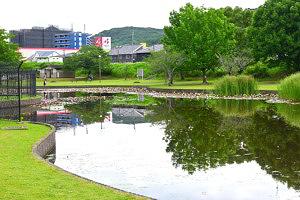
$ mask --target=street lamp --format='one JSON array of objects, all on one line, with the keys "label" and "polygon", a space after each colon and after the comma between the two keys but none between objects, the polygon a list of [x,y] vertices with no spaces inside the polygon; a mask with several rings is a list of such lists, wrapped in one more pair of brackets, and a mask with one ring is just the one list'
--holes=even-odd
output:
[{"label": "street lamp", "polygon": [[99,55],[99,77],[100,83],[102,78],[101,75],[101,55]]}]

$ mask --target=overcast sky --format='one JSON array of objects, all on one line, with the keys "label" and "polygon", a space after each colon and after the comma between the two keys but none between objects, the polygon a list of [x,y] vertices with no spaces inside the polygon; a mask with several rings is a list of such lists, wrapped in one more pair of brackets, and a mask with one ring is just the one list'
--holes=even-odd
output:
[{"label": "overcast sky", "polygon": [[162,28],[168,24],[168,19],[170,11],[177,10],[182,6],[189,2],[196,6],[201,6],[218,8],[228,6],[239,6],[245,8],[255,8],[264,3],[265,0],[84,0],[80,1],[74,0],[50,0],[46,1],[40,0],[6,0],[1,2],[0,23],[0,27],[8,30],[15,29],[30,28],[33,26],[47,26],[51,24],[56,25],[62,28],[71,28],[72,23],[75,31],[83,31],[84,24],[86,24],[86,32],[94,34],[104,30],[116,27],[131,26]]}]

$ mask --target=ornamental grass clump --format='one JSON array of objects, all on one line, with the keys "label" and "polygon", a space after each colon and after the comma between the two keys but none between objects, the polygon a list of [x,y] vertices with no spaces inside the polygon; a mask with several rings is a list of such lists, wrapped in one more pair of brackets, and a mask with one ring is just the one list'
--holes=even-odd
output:
[{"label": "ornamental grass clump", "polygon": [[256,94],[257,90],[257,83],[253,77],[241,75],[242,76],[226,76],[221,79],[216,83],[215,88],[215,93],[219,95],[226,96],[232,96],[251,95]]},{"label": "ornamental grass clump", "polygon": [[281,81],[281,82],[278,89],[279,89],[279,96],[282,98],[296,101],[300,101],[300,72],[297,73],[292,75],[288,77]]}]

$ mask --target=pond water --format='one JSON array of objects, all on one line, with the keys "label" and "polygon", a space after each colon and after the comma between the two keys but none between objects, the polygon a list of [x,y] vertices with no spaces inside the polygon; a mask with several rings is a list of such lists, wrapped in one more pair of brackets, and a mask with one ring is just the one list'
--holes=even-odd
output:
[{"label": "pond water", "polygon": [[279,199],[300,199],[300,105],[270,104],[261,101],[213,100],[196,100],[186,99],[156,98],[140,95],[116,95],[103,96],[103,99],[92,102],[86,102],[69,105],[60,105],[35,112],[35,120],[51,123],[59,127],[56,136],[55,165],[71,172],[103,184],[124,190],[158,199]]}]

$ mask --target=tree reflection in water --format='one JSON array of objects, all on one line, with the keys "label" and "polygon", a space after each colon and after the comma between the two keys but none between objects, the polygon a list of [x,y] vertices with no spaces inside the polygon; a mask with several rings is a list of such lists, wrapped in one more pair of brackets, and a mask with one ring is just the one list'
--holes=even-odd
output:
[{"label": "tree reflection in water", "polygon": [[[214,100],[164,99],[152,99],[146,121],[150,121],[154,124],[161,124],[165,126],[165,135],[163,139],[167,144],[166,151],[172,154],[172,162],[175,167],[179,167],[191,174],[199,170],[206,170],[228,164],[255,161],[269,174],[274,178],[282,182],[287,183],[289,187],[300,190],[300,127],[297,123],[298,119],[298,115],[294,111],[296,107],[288,105],[272,105],[259,101]],[[90,124],[96,122],[103,122],[106,117],[116,103],[125,101],[129,97],[125,95],[122,101],[122,95],[117,95],[118,101],[113,98],[114,97],[93,102],[86,102],[67,106],[68,109],[80,116],[84,124]],[[132,96],[135,100],[137,97]]]},{"label": "tree reflection in water", "polygon": [[147,116],[154,124],[161,124],[165,125],[165,135],[164,139],[168,146],[166,151],[172,153],[172,162],[175,167],[180,167],[191,174],[198,170],[205,170],[233,163],[240,163],[255,160],[266,172],[270,174],[276,179],[281,181],[298,190],[300,189],[300,129],[287,123],[284,118],[277,113],[276,105],[270,105],[262,102],[248,103],[239,101],[227,100],[224,102],[213,100],[161,99],[159,99],[156,106],[151,107],[151,114]]}]

